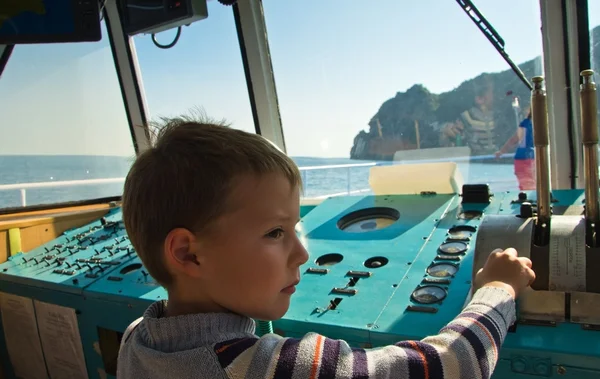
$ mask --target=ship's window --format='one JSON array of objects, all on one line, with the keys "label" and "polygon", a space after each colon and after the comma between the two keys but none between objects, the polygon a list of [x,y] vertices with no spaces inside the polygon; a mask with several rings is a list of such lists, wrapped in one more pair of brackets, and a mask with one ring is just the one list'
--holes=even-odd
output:
[{"label": "ship's window", "polygon": [[[514,160],[516,146],[506,149],[505,159],[497,160],[495,154],[516,131],[528,110],[530,92],[457,2],[432,0],[412,2],[384,0],[372,4],[364,1],[281,0],[263,0],[287,150],[303,166],[379,162],[390,164],[393,160],[412,163],[428,161],[457,161],[466,183],[489,183],[494,191],[518,189]],[[475,1],[481,12],[505,41],[506,51],[529,79],[543,73],[540,10],[537,0]],[[307,194],[312,196],[369,190],[368,167],[341,167],[306,172]],[[465,130],[457,137],[450,131],[459,125],[458,120]],[[516,97],[520,108],[512,107]]]},{"label": "ship's window", "polygon": [[[236,29],[231,7],[225,6],[216,1],[208,2],[208,18],[182,28],[180,37],[175,46],[168,49],[161,49],[155,46],[150,35],[138,35],[134,37],[136,51],[142,75],[143,83],[150,119],[157,122],[162,117],[186,115],[202,112],[212,119],[228,121],[232,127],[254,133],[255,129]],[[176,34],[176,29],[156,34],[158,44],[167,45],[172,42]]]},{"label": "ship's window", "polygon": [[135,155],[131,136],[106,30],[103,25],[102,41],[95,43],[16,45],[0,79],[0,208],[27,206],[85,200],[117,196],[121,195],[125,176]]}]

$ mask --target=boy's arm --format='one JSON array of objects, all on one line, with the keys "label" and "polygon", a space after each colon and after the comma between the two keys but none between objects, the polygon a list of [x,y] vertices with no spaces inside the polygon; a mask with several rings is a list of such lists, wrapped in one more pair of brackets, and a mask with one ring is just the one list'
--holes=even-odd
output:
[{"label": "boy's arm", "polygon": [[271,334],[261,338],[253,337],[222,342],[214,346],[217,359],[230,378],[258,377],[323,379],[328,378],[431,378],[489,379],[498,360],[499,350],[509,327],[515,320],[515,304],[512,296],[502,288],[484,287],[475,293],[472,300],[462,313],[434,336],[428,337],[421,341],[403,341],[389,346],[367,350],[350,347],[345,341],[330,339],[311,332],[301,339],[284,338]]}]

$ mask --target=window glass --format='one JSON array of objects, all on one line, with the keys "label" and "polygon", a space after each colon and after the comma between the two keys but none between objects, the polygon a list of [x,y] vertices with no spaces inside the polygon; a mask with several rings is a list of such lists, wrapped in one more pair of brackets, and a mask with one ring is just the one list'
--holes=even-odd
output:
[{"label": "window glass", "polygon": [[[172,48],[162,49],[155,46],[150,35],[138,35],[133,38],[140,67],[150,120],[158,121],[161,117],[169,117],[201,112],[213,119],[228,121],[232,127],[250,132],[255,132],[255,128],[232,8],[211,0],[208,4],[208,18],[182,28],[180,38]],[[162,45],[170,45],[176,34],[176,29],[161,32],[155,36],[158,43]]]},{"label": "window glass", "polygon": [[[533,160],[526,144],[532,137],[522,139],[525,145],[515,154],[518,142],[505,147],[505,143],[514,135],[528,112],[530,92],[457,2],[429,0],[408,3],[394,0],[383,0],[373,4],[360,1],[280,0],[262,0],[267,26],[287,149],[301,166],[325,166],[325,169],[306,171],[307,195],[312,196],[369,191],[369,167],[329,167],[344,164],[456,161],[466,183],[489,183],[494,191],[519,189],[516,170],[524,177],[522,185],[531,187]],[[541,26],[538,0],[476,1],[481,12],[505,41],[506,51],[528,78],[543,74]],[[498,160],[495,154],[504,147],[503,154]]]},{"label": "window glass", "polygon": [[106,31],[103,26],[102,41],[95,43],[80,43],[21,45],[15,47],[0,79],[0,113],[2,117],[0,124],[0,208],[27,206],[118,196],[122,194],[124,178],[135,155],[114,63]]}]

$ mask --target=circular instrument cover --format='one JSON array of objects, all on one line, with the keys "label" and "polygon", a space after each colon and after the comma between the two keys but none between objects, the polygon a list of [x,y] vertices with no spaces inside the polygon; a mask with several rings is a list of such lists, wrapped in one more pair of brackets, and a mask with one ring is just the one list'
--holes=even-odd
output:
[{"label": "circular instrument cover", "polygon": [[443,300],[447,295],[446,290],[438,286],[431,285],[427,285],[416,289],[411,296],[414,301],[423,304],[431,304],[439,302]]},{"label": "circular instrument cover", "polygon": [[482,216],[482,212],[481,211],[471,210],[467,210],[465,211],[464,211],[459,214],[459,218],[467,220],[476,219],[480,218]]},{"label": "circular instrument cover", "polygon": [[427,270],[427,274],[433,277],[442,278],[453,276],[458,271],[458,267],[455,265],[447,263],[437,263],[430,266]]},{"label": "circular instrument cover", "polygon": [[472,234],[477,230],[473,226],[463,225],[459,226],[458,226],[451,228],[448,232],[448,239],[453,240],[469,240],[472,236]]},{"label": "circular instrument cover", "polygon": [[391,225],[399,219],[400,214],[396,209],[383,207],[375,207],[373,208],[367,208],[352,212],[342,217],[337,224],[338,228],[346,232],[357,233],[363,233],[383,229]]},{"label": "circular instrument cover", "polygon": [[379,268],[384,266],[389,262],[388,258],[380,256],[376,256],[378,257],[373,257],[368,259],[364,262],[364,266],[368,268],[373,268],[371,269]]},{"label": "circular instrument cover", "polygon": [[447,242],[439,246],[439,251],[444,254],[460,254],[465,252],[468,250],[468,246],[466,243],[458,241],[454,241],[450,242]]},{"label": "circular instrument cover", "polygon": [[332,266],[342,261],[343,259],[343,255],[336,253],[332,253],[330,254],[326,254],[321,256],[315,260],[315,263],[320,266]]}]

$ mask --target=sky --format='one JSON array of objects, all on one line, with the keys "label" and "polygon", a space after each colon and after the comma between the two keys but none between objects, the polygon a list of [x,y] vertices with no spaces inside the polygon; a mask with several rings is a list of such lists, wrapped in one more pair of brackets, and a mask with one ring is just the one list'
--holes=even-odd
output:
[{"label": "sky", "polygon": [[[354,136],[363,130],[384,101],[416,84],[422,84],[434,93],[451,90],[464,81],[485,72],[503,71],[510,68],[454,0],[426,0],[414,1],[380,0],[376,3],[356,0],[263,0],[271,53],[288,155],[294,156],[327,157],[348,157]],[[16,47],[0,80],[0,110],[1,120],[0,154],[39,154],[132,156],[133,148],[108,40],[104,29],[103,40],[97,43],[22,45]],[[208,3],[209,17],[182,29],[181,38],[175,47],[165,50],[155,47],[147,34],[134,37],[148,112],[151,118],[181,114],[194,107],[202,107],[209,116],[230,121],[233,127],[254,132],[254,127],[232,9],[212,0]],[[542,54],[541,26],[538,0],[476,0],[475,4],[505,40],[507,52],[515,62],[520,63]],[[590,1],[590,27],[600,24],[600,2]],[[166,45],[173,39],[174,30],[157,34],[158,41]]]}]

